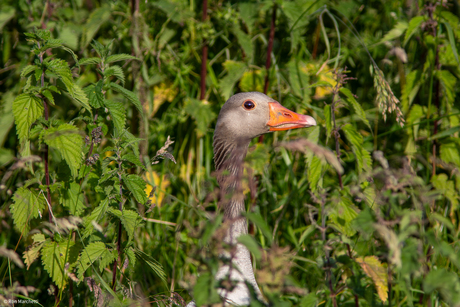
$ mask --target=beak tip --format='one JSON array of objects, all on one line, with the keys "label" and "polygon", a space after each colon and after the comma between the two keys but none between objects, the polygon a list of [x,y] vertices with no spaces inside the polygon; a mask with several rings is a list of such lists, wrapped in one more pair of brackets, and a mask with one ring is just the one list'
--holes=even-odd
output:
[{"label": "beak tip", "polygon": [[305,116],[306,118],[305,119],[306,125],[304,126],[308,127],[315,126],[317,125],[316,121],[313,117],[306,115]]}]

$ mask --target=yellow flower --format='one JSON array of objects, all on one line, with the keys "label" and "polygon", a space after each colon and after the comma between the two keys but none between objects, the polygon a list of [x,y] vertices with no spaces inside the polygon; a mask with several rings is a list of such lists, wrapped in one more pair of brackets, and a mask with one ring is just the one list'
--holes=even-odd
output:
[{"label": "yellow flower", "polygon": [[[146,194],[149,199],[150,203],[155,204],[159,207],[160,207],[165,196],[165,192],[164,192],[166,189],[170,184],[169,180],[166,179],[165,175],[161,175],[161,179],[157,173],[152,171],[153,172],[148,172],[143,176],[144,178],[148,183],[145,190],[144,190]],[[153,194],[152,197],[149,197],[152,190],[153,190],[153,186],[152,185],[156,186],[157,188]]]}]

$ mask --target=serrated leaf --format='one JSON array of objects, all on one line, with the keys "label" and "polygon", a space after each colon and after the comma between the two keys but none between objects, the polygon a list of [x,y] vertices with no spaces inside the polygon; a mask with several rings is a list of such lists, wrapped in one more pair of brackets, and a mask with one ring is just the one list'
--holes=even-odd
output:
[{"label": "serrated leaf", "polygon": [[64,159],[68,165],[74,178],[78,175],[78,169],[80,168],[82,160],[82,153],[83,139],[79,132],[77,128],[72,125],[68,124],[63,124],[57,127],[52,127],[44,131],[43,135],[45,143],[51,147],[59,151]]},{"label": "serrated leaf", "polygon": [[92,242],[85,247],[81,252],[79,261],[77,263],[77,278],[82,281],[85,271],[97,260],[103,258],[109,258],[104,260],[113,259],[109,263],[114,260],[112,251],[106,247],[105,243],[101,242]]},{"label": "serrated leaf", "polygon": [[409,40],[417,30],[420,26],[424,20],[424,17],[422,16],[416,16],[410,20],[409,24],[408,24],[405,36],[403,46],[405,46]]},{"label": "serrated leaf", "polygon": [[220,80],[219,84],[219,88],[222,95],[225,100],[229,98],[236,82],[242,77],[244,73],[247,69],[247,65],[242,62],[238,62],[230,60],[226,60],[223,65],[227,73],[227,75]]},{"label": "serrated leaf", "polygon": [[197,99],[189,98],[185,103],[185,109],[184,107],[185,112],[191,116],[195,121],[198,131],[198,135],[206,135],[207,129],[210,124],[214,119],[216,115],[212,110],[210,105],[206,101],[202,101]]},{"label": "serrated leaf", "polygon": [[128,90],[121,86],[115,83],[111,82],[110,85],[111,88],[119,92],[120,93],[127,99],[132,103],[133,103],[143,117],[144,115],[142,105],[138,98],[133,92]]},{"label": "serrated leaf", "polygon": [[121,134],[121,133],[125,127],[126,117],[126,111],[124,106],[123,103],[106,100],[104,103],[107,108],[108,109],[110,114],[113,121],[114,126],[117,131],[117,135]]},{"label": "serrated leaf", "polygon": [[164,271],[163,266],[151,256],[136,248],[135,247],[134,252],[136,258],[144,263],[159,277],[164,281],[166,281],[166,275]]},{"label": "serrated leaf", "polygon": [[380,262],[376,256],[368,256],[363,258],[361,257],[356,257],[355,260],[361,267],[364,271],[373,281],[380,299],[385,303],[388,298],[388,271],[385,265]]},{"label": "serrated leaf", "polygon": [[452,142],[442,144],[440,148],[440,155],[442,160],[447,163],[452,163],[456,165],[458,167],[460,167],[460,146]]},{"label": "serrated leaf", "polygon": [[29,130],[32,124],[39,118],[43,116],[43,112],[44,108],[42,103],[40,99],[31,93],[25,93],[16,97],[13,103],[12,107],[15,120],[17,133],[19,138],[21,142],[25,141],[29,136]]},{"label": "serrated leaf", "polygon": [[357,232],[352,226],[352,222],[358,215],[359,210],[354,206],[352,201],[348,197],[342,196],[338,202],[333,205],[333,209],[329,215],[332,222],[331,225],[335,228],[340,232],[349,237],[353,236]]},{"label": "serrated leaf", "polygon": [[363,171],[369,171],[371,166],[372,161],[369,153],[363,146],[363,138],[361,134],[359,134],[355,127],[350,124],[345,125],[340,128],[345,132],[346,139],[351,143],[352,150],[356,157],[358,165],[358,172],[360,173]]},{"label": "serrated leaf", "polygon": [[131,148],[136,156],[139,157],[139,142],[143,140],[144,139],[138,138],[137,138],[131,133],[128,130],[124,129],[123,129],[122,136],[123,143],[123,147],[131,147]]},{"label": "serrated leaf", "polygon": [[37,259],[38,259],[40,255],[40,251],[45,241],[38,243],[33,245],[26,250],[23,254],[24,262],[26,265],[28,270],[33,262]]},{"label": "serrated leaf", "polygon": [[125,80],[125,76],[122,68],[116,65],[112,65],[114,66],[111,66],[104,71],[104,75],[107,79],[108,78],[111,76],[115,76],[122,84],[124,87]]},{"label": "serrated leaf", "polygon": [[137,175],[122,175],[123,182],[128,189],[134,196],[139,203],[144,204],[147,202],[147,197],[144,191],[146,187],[146,183],[142,178]]},{"label": "serrated leaf", "polygon": [[46,97],[48,101],[51,105],[55,105],[54,98],[52,94],[49,90],[43,90],[42,93],[42,95]]},{"label": "serrated leaf", "polygon": [[76,216],[80,216],[86,207],[84,204],[84,197],[79,184],[75,182],[70,182],[65,185],[61,190],[61,195],[60,200],[63,205],[68,208],[70,213]]},{"label": "serrated leaf", "polygon": [[321,178],[322,169],[322,165],[321,160],[317,156],[313,156],[312,160],[307,170],[307,176],[309,184],[310,190],[314,193],[318,188],[319,183]]},{"label": "serrated leaf", "polygon": [[102,92],[102,90],[103,84],[101,79],[97,84],[92,84],[84,88],[84,92],[85,92],[89,100],[89,104],[94,108],[99,108],[104,106],[104,96]]},{"label": "serrated leaf", "polygon": [[136,57],[128,54],[117,54],[109,56],[108,56],[105,61],[106,64],[108,64],[119,61],[132,60],[140,60]]},{"label": "serrated leaf", "polygon": [[341,89],[340,87],[340,92],[346,96],[346,101],[350,104],[351,104],[355,112],[362,121],[368,126],[369,130],[372,130],[368,120],[367,121],[366,115],[363,109],[359,103],[358,103],[350,90],[346,88],[342,87]]},{"label": "serrated leaf", "polygon": [[45,198],[42,192],[40,195],[37,191],[28,189],[24,187],[20,187],[14,194],[13,198],[13,202],[10,206],[10,211],[12,215],[14,223],[17,229],[22,233],[24,237],[28,235],[29,229],[29,224],[32,219],[36,218],[40,215],[39,212],[44,210],[46,205]]},{"label": "serrated leaf", "polygon": [[456,91],[455,93],[455,88],[457,81],[457,79],[450,71],[446,70],[436,70],[435,72],[435,76],[440,82],[444,90],[445,96],[447,99],[449,103],[453,103],[455,101]]},{"label": "serrated leaf", "polygon": [[21,71],[21,75],[20,73],[21,78],[25,78],[26,77],[33,72],[38,68],[39,69],[36,65],[28,65]]},{"label": "serrated leaf", "polygon": [[99,223],[106,214],[108,207],[109,203],[109,199],[107,197],[106,199],[102,200],[98,206],[92,211],[90,215],[85,217],[83,220],[84,231],[83,232],[83,238],[85,238],[91,235],[94,229],[94,223]]},{"label": "serrated leaf", "polygon": [[91,108],[88,102],[86,95],[82,89],[78,85],[74,83],[71,71],[66,61],[59,59],[53,59],[46,64],[48,70],[55,74],[59,76],[59,78],[64,84],[70,96],[82,104],[87,110],[91,112]]},{"label": "serrated leaf", "polygon": [[[67,261],[70,265],[69,266],[69,272],[74,266],[76,260],[78,256],[78,251],[74,248],[75,244],[73,241],[67,241],[59,243],[52,241],[47,241],[43,246],[41,251],[42,257],[41,255],[42,262],[46,271],[58,287],[58,288],[62,289],[66,287],[67,282],[67,278],[64,271],[66,262],[66,255],[67,253]],[[67,245],[69,248],[67,251]]]},{"label": "serrated leaf", "polygon": [[126,210],[120,211],[120,210],[109,207],[108,212],[119,218],[123,225],[128,235],[129,239],[129,241],[132,241],[136,228],[142,223],[142,220],[137,212],[130,210]]},{"label": "serrated leaf", "polygon": [[129,154],[122,155],[122,160],[127,161],[134,164],[139,167],[140,167],[145,170],[145,167],[137,156],[131,153],[127,153]]},{"label": "serrated leaf", "polygon": [[90,58],[84,58],[80,59],[78,63],[79,65],[83,65],[98,64],[102,62],[102,60],[100,58],[96,57],[92,57]]}]

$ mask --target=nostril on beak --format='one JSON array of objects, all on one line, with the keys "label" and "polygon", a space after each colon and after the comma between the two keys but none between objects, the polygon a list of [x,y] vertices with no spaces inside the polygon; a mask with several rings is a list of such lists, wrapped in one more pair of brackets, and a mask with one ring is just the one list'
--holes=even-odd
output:
[{"label": "nostril on beak", "polygon": [[283,114],[286,118],[287,117],[292,118],[292,115],[286,112]]}]

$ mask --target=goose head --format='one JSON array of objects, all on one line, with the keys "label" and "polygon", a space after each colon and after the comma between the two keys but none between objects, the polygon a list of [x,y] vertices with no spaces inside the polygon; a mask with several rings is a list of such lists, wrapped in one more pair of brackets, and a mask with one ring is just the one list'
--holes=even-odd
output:
[{"label": "goose head", "polygon": [[216,126],[215,136],[219,137],[223,135],[230,141],[245,141],[250,140],[260,135],[274,131],[288,130],[296,128],[315,126],[317,122],[311,116],[298,114],[284,107],[277,101],[262,93],[256,92],[238,93],[229,98],[220,111]]},{"label": "goose head", "polygon": [[313,117],[296,113],[282,106],[279,102],[260,92],[247,92],[236,94],[229,98],[220,111],[217,122],[214,137],[214,150],[216,169],[218,169],[222,166],[223,158],[232,152],[235,147],[247,147],[251,139],[270,132],[315,126],[316,122]]}]

